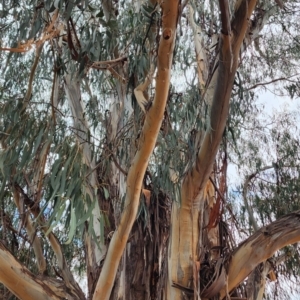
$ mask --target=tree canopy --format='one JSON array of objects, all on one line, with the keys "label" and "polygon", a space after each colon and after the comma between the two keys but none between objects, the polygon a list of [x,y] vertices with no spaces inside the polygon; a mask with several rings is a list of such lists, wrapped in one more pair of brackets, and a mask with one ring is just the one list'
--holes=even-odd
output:
[{"label": "tree canopy", "polygon": [[269,89],[277,100],[281,96],[295,103],[299,96],[299,62],[300,54],[299,1],[221,0],[217,1],[151,0],[129,2],[124,0],[80,1],[75,0],[15,1],[6,0],[0,4],[0,57],[2,62],[0,80],[0,295],[0,299],[213,299],[278,299],[290,299],[291,292],[298,293],[300,249],[297,243],[300,239],[300,157],[299,112],[285,108],[269,113],[262,107],[260,94]]}]

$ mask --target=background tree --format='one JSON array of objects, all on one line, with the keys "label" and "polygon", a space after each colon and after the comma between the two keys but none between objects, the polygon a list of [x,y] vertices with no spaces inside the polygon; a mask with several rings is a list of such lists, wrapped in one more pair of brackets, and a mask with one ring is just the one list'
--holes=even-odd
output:
[{"label": "background tree", "polygon": [[[0,127],[0,202],[0,273],[1,291],[5,299],[150,299],[220,299],[230,295],[234,299],[262,299],[267,278],[297,278],[299,253],[297,243],[300,239],[299,218],[299,134],[292,114],[282,113],[265,119],[256,101],[258,88],[276,84],[275,91],[295,98],[298,94],[297,66],[299,51],[297,15],[299,10],[298,1],[211,1],[193,2],[169,0],[162,2],[152,0],[134,2],[102,0],[101,5],[96,1],[3,1],[1,9],[1,46]],[[228,167],[235,163],[244,179],[237,191],[227,187]]]}]

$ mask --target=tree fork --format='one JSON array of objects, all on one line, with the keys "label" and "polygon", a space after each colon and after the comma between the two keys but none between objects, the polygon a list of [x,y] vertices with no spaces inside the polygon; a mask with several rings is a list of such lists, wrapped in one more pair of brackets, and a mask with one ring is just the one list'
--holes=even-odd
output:
[{"label": "tree fork", "polygon": [[242,43],[248,28],[250,17],[255,7],[256,0],[239,1],[235,9],[234,18],[230,24],[229,19],[228,4],[225,0],[220,2],[222,29],[220,40],[219,60],[218,65],[211,79],[210,84],[216,83],[212,91],[214,95],[207,95],[213,99],[210,116],[209,125],[199,150],[195,164],[191,168],[183,179],[181,191],[181,206],[174,202],[172,213],[172,224],[169,266],[169,277],[170,299],[181,299],[181,292],[171,287],[173,281],[186,287],[192,279],[196,280],[193,275],[192,268],[199,263],[199,255],[198,250],[201,251],[198,239],[200,235],[199,220],[203,222],[202,216],[206,197],[205,188],[210,176],[215,159],[222,137],[224,131],[229,110],[229,103],[236,71],[238,67],[239,55]]}]

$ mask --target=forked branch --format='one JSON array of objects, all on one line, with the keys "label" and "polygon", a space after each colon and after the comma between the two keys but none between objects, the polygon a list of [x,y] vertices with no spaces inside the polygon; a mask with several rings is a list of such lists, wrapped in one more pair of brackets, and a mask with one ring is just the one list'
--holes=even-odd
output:
[{"label": "forked branch", "polygon": [[239,54],[244,37],[248,29],[248,21],[255,7],[256,0],[248,0],[246,1],[239,1],[239,5],[237,6],[234,14],[234,18],[231,23],[231,28],[228,24],[229,13],[227,10],[226,2],[222,3],[221,11],[222,15],[222,30],[226,32],[221,34],[219,60],[218,67],[213,76],[217,76],[217,80],[211,80],[211,82],[216,82],[210,116],[209,125],[202,144],[198,153],[197,160],[194,166],[185,178],[184,184],[188,185],[193,181],[193,190],[190,199],[194,199],[201,189],[203,189],[210,175],[212,168],[222,137],[224,131],[229,110],[229,102],[236,71],[238,66]]}]

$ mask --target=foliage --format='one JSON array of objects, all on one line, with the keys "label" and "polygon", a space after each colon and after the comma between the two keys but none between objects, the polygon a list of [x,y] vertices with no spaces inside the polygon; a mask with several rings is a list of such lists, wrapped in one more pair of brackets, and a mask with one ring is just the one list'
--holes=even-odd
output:
[{"label": "foliage", "polygon": [[[162,16],[158,4],[148,2],[131,4],[125,1],[103,1],[102,6],[96,1],[47,1],[3,1],[0,13],[0,58],[2,62],[0,84],[0,241],[33,273],[38,274],[35,255],[26,227],[24,215],[30,216],[38,237],[43,243],[43,254],[47,262],[47,274],[55,277],[60,267],[52,248],[47,242],[47,237],[52,231],[60,242],[68,265],[80,276],[85,272],[84,234],[89,233],[98,245],[109,245],[110,233],[115,230],[124,207],[125,192],[123,184],[136,152],[145,117],[137,103],[134,89],[149,76],[154,76],[149,70],[157,61]],[[296,21],[300,10],[298,1],[288,1],[282,10],[272,1],[259,1],[250,22],[253,26],[269,12],[266,23],[256,39],[241,51],[240,64],[233,88],[229,115],[213,174],[223,198],[227,198],[226,164],[238,166],[240,177],[254,176],[247,184],[247,198],[259,227],[264,226],[291,212],[299,210],[300,178],[300,164],[298,118],[294,115],[285,111],[269,116],[262,116],[262,109],[258,103],[259,87],[267,88],[271,85],[276,92],[295,98],[299,96],[298,68],[299,56],[299,25]],[[161,250],[165,258],[169,228],[170,211],[170,200],[181,202],[180,185],[189,168],[194,165],[199,147],[199,135],[209,128],[211,104],[206,101],[204,93],[199,89],[193,34],[188,21],[188,7],[183,9],[179,22],[172,69],[173,76],[161,130],[143,182],[144,190],[150,191],[151,197],[142,189],[137,221],[134,230],[148,233],[145,241],[153,246],[157,261]],[[213,42],[220,31],[219,8],[215,1],[204,1],[200,4],[192,2],[195,13],[193,17],[205,36],[204,47],[208,57],[208,74],[213,74],[218,48]],[[234,216],[238,228],[243,228],[246,237],[254,232],[243,197],[244,182],[240,182],[237,192],[223,205],[224,213],[221,221],[229,223]],[[87,129],[78,128],[66,89],[66,75],[71,75],[71,83],[78,82],[83,109],[81,124],[88,124]],[[299,247],[295,244],[276,253],[275,258],[287,252],[292,251],[285,262],[276,267],[276,271],[286,277],[299,276]],[[156,92],[153,79],[147,92],[147,100],[151,103]],[[91,174],[97,172],[97,187],[91,184]],[[16,204],[16,189],[21,196],[21,211]],[[153,232],[163,247],[151,244]],[[90,150],[91,158],[88,163],[83,144]],[[93,212],[99,208],[101,213],[96,217]],[[96,231],[93,225],[98,220],[100,224]],[[174,171],[176,180],[170,176],[170,169]],[[158,204],[164,209],[157,213]],[[233,228],[230,236],[235,236]]]}]

